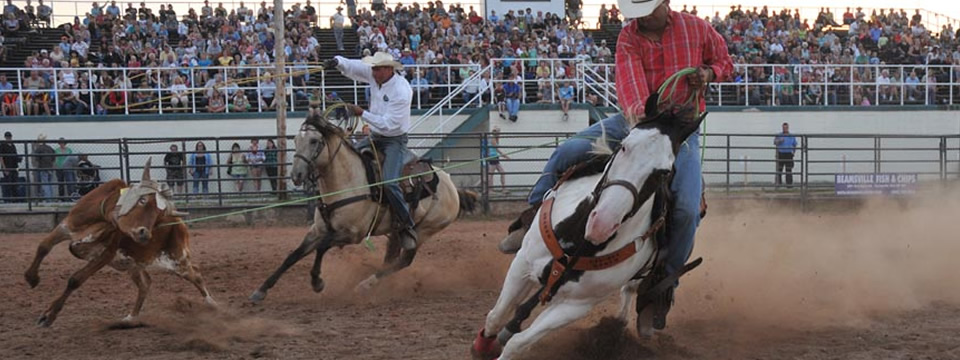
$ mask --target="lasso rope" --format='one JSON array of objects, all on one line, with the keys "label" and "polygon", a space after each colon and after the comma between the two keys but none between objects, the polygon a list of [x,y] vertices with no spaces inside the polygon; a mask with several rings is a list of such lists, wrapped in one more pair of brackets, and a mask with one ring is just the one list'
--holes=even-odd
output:
[{"label": "lasso rope", "polygon": [[[439,171],[445,171],[463,167],[476,163],[489,160],[497,156],[486,156],[477,159],[464,162],[423,172],[400,177],[392,180],[387,180],[344,189],[322,194],[291,200],[266,205],[252,208],[242,209],[225,213],[162,224],[159,226],[167,226],[182,223],[186,224],[207,221],[226,217],[269,209],[288,205],[295,204],[332,196],[368,189],[372,187],[379,186],[394,182],[399,182],[429,174],[435,173]],[[539,148],[544,148],[554,144],[553,140],[537,145],[522,148],[506,153],[506,155],[511,155]],[[567,139],[587,139],[594,140],[598,137],[586,136],[573,136]]]}]

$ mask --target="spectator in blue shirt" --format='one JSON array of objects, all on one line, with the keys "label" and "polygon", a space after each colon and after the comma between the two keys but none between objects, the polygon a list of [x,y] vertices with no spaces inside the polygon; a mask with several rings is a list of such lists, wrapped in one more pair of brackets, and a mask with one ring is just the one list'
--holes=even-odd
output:
[{"label": "spectator in blue shirt", "polygon": [[571,82],[567,81],[559,88],[558,92],[560,100],[561,108],[563,112],[563,119],[564,121],[568,120],[569,116],[569,109],[574,97],[575,91],[574,87]]},{"label": "spectator in blue shirt", "polygon": [[506,105],[509,116],[509,120],[516,122],[518,118],[517,114],[518,114],[520,103],[521,89],[519,83],[519,78],[515,78],[515,79],[505,83],[503,87],[506,99]]},{"label": "spectator in blue shirt", "polygon": [[789,123],[782,123],[782,133],[777,135],[774,140],[777,149],[776,158],[776,175],[775,184],[778,186],[782,184],[781,176],[784,169],[786,172],[786,183],[788,187],[792,187],[793,181],[792,171],[794,166],[794,155],[797,145],[797,139],[789,131]]},{"label": "spectator in blue shirt", "polygon": [[115,1],[111,1],[111,4],[107,7],[106,12],[114,18],[119,17],[120,12],[120,8],[117,6]]}]

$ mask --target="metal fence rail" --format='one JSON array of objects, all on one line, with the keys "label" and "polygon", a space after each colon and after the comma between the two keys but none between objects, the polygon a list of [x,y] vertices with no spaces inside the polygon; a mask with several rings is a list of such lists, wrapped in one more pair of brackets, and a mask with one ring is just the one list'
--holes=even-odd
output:
[{"label": "metal fence rail", "polygon": [[[294,187],[287,176],[275,175],[270,169],[278,164],[265,163],[258,174],[248,168],[245,176],[230,172],[229,156],[234,143],[246,154],[253,137],[217,137],[213,138],[133,138],[98,140],[64,140],[75,156],[82,155],[96,167],[80,167],[73,161],[65,161],[63,167],[40,168],[41,159],[62,156],[35,154],[39,141],[12,141],[23,161],[17,173],[7,172],[3,175],[1,211],[63,212],[85,191],[103,182],[116,178],[129,182],[139,182],[146,160],[152,158],[154,180],[164,180],[176,189],[175,199],[182,208],[221,208],[250,207],[275,202],[282,197],[294,199],[306,196],[302,190]],[[705,134],[703,140],[703,176],[710,191],[732,194],[743,192],[771,194],[777,196],[807,198],[833,196],[834,176],[838,174],[871,174],[876,173],[917,174],[920,181],[931,182],[960,179],[960,135],[928,136],[891,135],[796,135],[798,142],[793,172],[794,184],[790,187],[776,185],[774,135],[732,134]],[[502,177],[479,159],[487,155],[492,133],[471,133],[467,134],[413,134],[410,140],[424,140],[435,145],[429,148],[418,149],[440,167],[457,166],[449,171],[457,186],[482,192],[484,203],[525,200],[527,193],[540,174],[544,164],[556,146],[573,134],[567,133],[509,133],[500,135],[498,151],[509,156],[498,159],[505,170]],[[171,145],[176,145],[187,161],[178,167],[165,166],[164,159],[170,152]],[[198,175],[195,159],[209,153],[208,176]],[[287,182],[287,191],[282,194],[277,191],[277,182]],[[262,150],[271,138],[257,138]],[[287,159],[293,159],[292,150],[288,150]],[[206,151],[198,151],[200,143],[206,147]],[[54,139],[49,146],[58,147]]]}]

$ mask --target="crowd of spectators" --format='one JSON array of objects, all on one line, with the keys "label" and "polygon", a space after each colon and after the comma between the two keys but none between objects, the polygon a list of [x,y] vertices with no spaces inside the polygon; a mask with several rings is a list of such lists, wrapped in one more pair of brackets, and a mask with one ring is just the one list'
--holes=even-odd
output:
[{"label": "crowd of spectators", "polygon": [[[262,98],[257,99],[257,91],[240,91],[240,86],[256,88],[270,85],[269,73],[258,72],[253,66],[271,65],[275,60],[274,47],[276,40],[272,27],[274,10],[263,1],[257,9],[247,8],[242,1],[236,9],[227,10],[220,2],[215,9],[207,0],[198,14],[193,8],[179,18],[172,5],[161,5],[157,14],[143,2],[138,9],[131,3],[122,11],[114,0],[107,4],[93,3],[91,9],[83,18],[75,17],[73,22],[62,26],[64,33],[59,44],[50,49],[44,49],[27,57],[23,66],[30,69],[30,81],[21,81],[24,91],[24,115],[51,114],[56,105],[60,114],[107,113],[122,113],[126,107],[133,111],[156,111],[161,96],[166,111],[193,111],[192,106],[212,112],[222,112],[227,108],[226,99],[231,99],[230,111],[245,111],[258,107],[273,109],[273,91],[264,89]],[[296,66],[319,62],[319,43],[313,33],[317,10],[307,0],[305,6],[295,5],[285,12],[286,20],[284,50],[288,61]],[[4,106],[4,114],[18,115],[19,106]],[[99,50],[95,53],[89,50],[93,39],[99,39]],[[94,71],[74,71],[69,69],[78,67],[98,69]],[[194,95],[188,88],[206,88]],[[237,92],[252,98],[241,100]],[[11,104],[18,103],[20,99],[11,99]],[[29,106],[35,103],[47,106]],[[57,93],[51,92],[56,84]],[[224,68],[205,69],[211,66]]]},{"label": "crowd of spectators", "polygon": [[[162,100],[165,112],[187,111],[230,112],[273,110],[276,106],[276,81],[271,73],[249,67],[269,65],[275,61],[274,46],[277,40],[271,28],[274,11],[265,1],[250,9],[242,2],[233,10],[205,1],[198,14],[192,7],[179,17],[172,5],[161,5],[157,14],[143,3],[122,8],[113,2],[92,4],[89,12],[62,26],[64,33],[59,44],[26,57],[20,86],[25,92],[22,100],[14,93],[3,93],[3,115],[120,113],[126,110],[155,112]],[[405,65],[433,65],[404,70],[422,104],[442,95],[449,87],[465,83],[463,102],[505,102],[506,117],[516,118],[514,99],[570,105],[569,80],[579,79],[577,62],[593,63],[609,82],[614,78],[613,67],[599,67],[613,62],[613,49],[603,40],[597,41],[583,23],[582,0],[566,0],[566,14],[546,13],[523,7],[500,14],[492,11],[485,18],[472,6],[446,5],[440,0],[404,5],[373,1],[370,9],[358,8],[355,0],[345,1],[346,17],[341,7],[329,20],[335,30],[337,50],[343,50],[342,30],[355,31],[360,41],[346,55],[363,56],[384,50]],[[882,67],[895,64],[953,65],[960,70],[960,32],[947,25],[935,32],[925,29],[921,14],[890,9],[867,14],[849,9],[838,18],[825,7],[815,20],[801,19],[799,10],[732,7],[729,13],[704,16],[725,39],[736,64],[762,66],[738,67],[732,82],[771,83],[778,84],[732,87],[726,92],[712,94],[758,105],[836,104],[849,97],[857,104],[948,101],[936,95],[937,83],[950,82],[950,70],[927,71],[923,68]],[[318,23],[317,12],[308,0],[302,9],[298,3],[286,11],[285,54],[296,71],[320,62],[320,45],[313,32]],[[17,7],[10,2],[4,8],[5,29],[17,29],[50,19],[49,5]],[[602,5],[598,25],[621,24],[619,8]],[[293,76],[281,75],[295,86],[305,87],[311,77],[308,71]],[[503,59],[493,64],[494,71],[474,75],[474,69],[490,66],[491,59]],[[302,88],[289,93],[305,101],[313,95]],[[597,94],[576,94],[571,98],[598,102]],[[0,76],[0,91],[18,88]],[[821,67],[813,64],[865,65],[860,67]],[[685,5],[681,11],[700,17],[695,6],[689,11]],[[864,86],[829,86],[853,81]],[[93,40],[98,39],[99,49],[91,52]],[[87,66],[97,71],[69,70]],[[954,71],[954,81],[960,80],[960,71]],[[204,69],[209,66],[224,66],[220,69]]]},{"label": "crowd of spectators", "polygon": [[[941,103],[950,100],[938,92],[948,89],[934,85],[951,81],[951,66],[954,82],[960,80],[960,33],[950,23],[939,29],[926,29],[919,9],[910,15],[904,10],[874,10],[869,16],[860,8],[848,9],[838,18],[827,8],[822,8],[815,20],[801,19],[799,11],[786,9],[776,12],[764,7],[745,10],[740,6],[735,6],[724,16],[718,12],[706,18],[725,39],[736,64],[776,64],[784,66],[738,67],[733,82],[761,82],[784,84],[777,86],[758,86],[750,88],[750,103],[760,105],[768,104],[788,105],[811,104],[847,104],[851,98],[854,105],[867,105],[879,103]],[[850,92],[846,86],[829,86],[828,83],[862,83]],[[924,66],[902,68],[894,65],[947,65],[929,70]],[[743,98],[742,87],[737,87],[737,98]],[[853,66],[808,66],[818,64],[833,64]]]}]

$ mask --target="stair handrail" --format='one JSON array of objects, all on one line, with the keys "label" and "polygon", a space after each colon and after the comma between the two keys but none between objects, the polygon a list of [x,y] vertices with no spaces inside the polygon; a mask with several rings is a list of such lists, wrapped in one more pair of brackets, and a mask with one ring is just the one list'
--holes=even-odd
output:
[{"label": "stair handrail", "polygon": [[[411,128],[411,132],[422,124],[430,117],[440,111],[442,117],[442,108],[449,103],[465,89],[467,84],[476,79],[482,76],[483,72],[491,71],[493,65],[492,64],[477,71],[462,82],[439,101],[413,122]],[[479,65],[474,65],[479,69]]]},{"label": "stair handrail", "polygon": [[[615,88],[610,92],[611,83],[606,78],[602,76],[594,69],[588,66],[590,64],[584,63],[580,63],[583,87],[591,90],[604,100],[606,104],[611,104],[620,111]],[[584,98],[587,92],[583,92]],[[603,81],[599,81],[596,79],[603,79]],[[598,88],[597,86],[602,86],[602,88]]]}]

